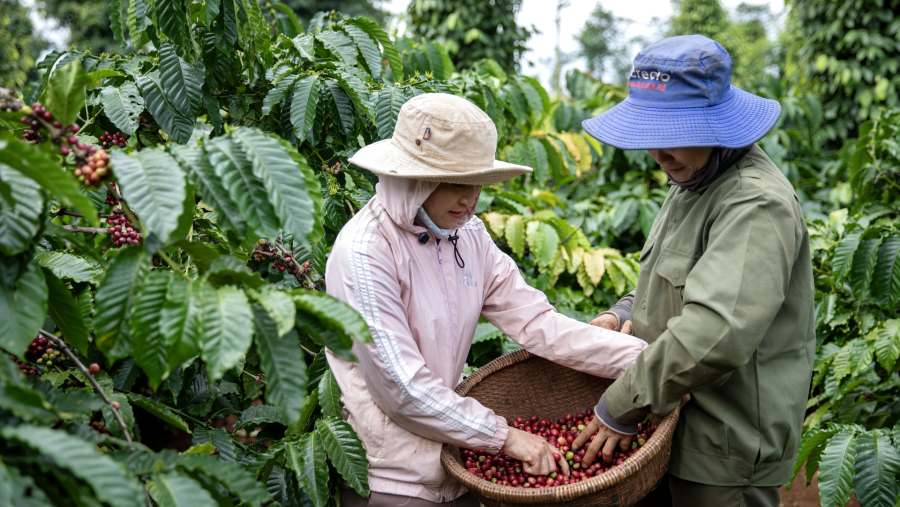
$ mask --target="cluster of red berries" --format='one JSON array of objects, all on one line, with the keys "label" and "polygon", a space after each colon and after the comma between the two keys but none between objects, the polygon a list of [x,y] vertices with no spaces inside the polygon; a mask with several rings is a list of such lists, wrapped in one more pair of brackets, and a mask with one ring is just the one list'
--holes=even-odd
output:
[{"label": "cluster of red berries", "polygon": [[76,123],[65,127],[41,104],[36,102],[31,105],[31,113],[21,118],[20,122],[28,127],[23,134],[23,139],[34,142],[41,142],[47,139],[48,134],[53,140],[66,135],[67,132],[74,134],[79,131],[79,127]]},{"label": "cluster of red berries", "polygon": [[141,235],[133,226],[129,219],[121,209],[115,209],[107,216],[108,232],[115,247],[120,247],[126,245],[136,245],[140,243]]},{"label": "cluster of red berries", "polygon": [[26,351],[26,358],[30,361],[35,362],[45,354],[51,347],[48,339],[42,335],[38,335],[30,343]]},{"label": "cluster of red berries", "polygon": [[128,137],[121,132],[117,132],[110,134],[109,132],[105,132],[98,138],[104,148],[109,148],[115,145],[124,148],[126,145]]},{"label": "cluster of red berries", "polygon": [[96,185],[109,173],[109,156],[105,150],[96,146],[80,142],[76,135],[81,128],[76,124],[64,126],[40,103],[36,102],[31,105],[31,113],[21,118],[20,122],[29,127],[23,134],[23,139],[36,143],[42,142],[48,138],[55,144],[60,145],[59,150],[60,155],[68,162],[72,162],[75,167],[74,174],[82,183],[89,186]]},{"label": "cluster of red berries", "polygon": [[282,273],[286,271],[295,276],[298,280],[311,269],[311,265],[309,261],[298,263],[292,253],[264,239],[260,239],[256,247],[251,255],[252,260],[258,263],[263,263],[271,260],[271,268]]},{"label": "cluster of red berries", "polygon": [[559,449],[559,455],[555,456],[559,461],[564,457],[568,463],[571,472],[568,477],[560,473],[554,472],[548,475],[533,475],[524,471],[520,461],[504,454],[492,455],[486,452],[463,449],[462,456],[465,466],[469,472],[480,478],[501,485],[526,488],[545,488],[576,483],[601,474],[614,467],[621,464],[640,447],[644,445],[655,428],[648,423],[639,423],[639,433],[636,439],[632,441],[632,448],[625,451],[615,450],[612,463],[605,463],[601,458],[585,468],[581,462],[589,445],[585,445],[576,451],[571,449],[572,444],[579,433],[583,431],[594,415],[590,409],[582,413],[574,415],[570,414],[554,421],[533,416],[529,418],[517,417],[509,422],[509,426],[540,436]]},{"label": "cluster of red berries", "polygon": [[90,422],[90,426],[96,431],[103,434],[110,434],[110,432],[103,421],[98,420],[94,420]]},{"label": "cluster of red berries", "polygon": [[22,373],[27,376],[38,376],[39,372],[38,368],[34,365],[27,362],[21,360],[16,357],[11,355],[11,359],[15,362],[17,366]]}]

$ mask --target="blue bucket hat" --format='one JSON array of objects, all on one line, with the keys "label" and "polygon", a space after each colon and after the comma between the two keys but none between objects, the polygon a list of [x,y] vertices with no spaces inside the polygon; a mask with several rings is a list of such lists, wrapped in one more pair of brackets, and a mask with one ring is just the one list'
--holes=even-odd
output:
[{"label": "blue bucket hat", "polygon": [[773,127],[780,113],[780,106],[777,101],[759,97],[731,85],[732,61],[727,51],[716,41],[700,35],[687,35],[667,38],[650,45],[636,56],[628,82],[629,94],[625,100],[601,114],[581,123],[588,133],[602,142],[623,149],[656,149],[705,146],[735,148],[748,146],[759,140]]}]

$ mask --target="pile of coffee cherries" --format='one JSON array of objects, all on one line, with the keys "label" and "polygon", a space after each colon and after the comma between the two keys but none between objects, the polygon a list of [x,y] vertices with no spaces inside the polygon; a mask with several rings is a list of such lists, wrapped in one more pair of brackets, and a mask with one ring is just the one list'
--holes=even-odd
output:
[{"label": "pile of coffee cherries", "polygon": [[486,452],[463,449],[462,454],[464,465],[469,472],[482,479],[501,485],[525,488],[546,488],[576,483],[601,474],[614,467],[621,464],[649,439],[656,427],[649,423],[640,423],[638,427],[639,433],[632,442],[632,447],[626,451],[616,450],[611,463],[605,463],[600,456],[589,466],[583,467],[581,463],[589,444],[584,444],[577,452],[571,449],[572,444],[578,435],[594,417],[592,409],[578,414],[569,414],[554,421],[533,416],[529,417],[517,417],[508,421],[510,426],[542,437],[559,450],[560,460],[564,456],[569,465],[570,473],[568,477],[561,473],[554,472],[548,475],[533,475],[525,472],[520,461],[504,454],[492,455]]}]

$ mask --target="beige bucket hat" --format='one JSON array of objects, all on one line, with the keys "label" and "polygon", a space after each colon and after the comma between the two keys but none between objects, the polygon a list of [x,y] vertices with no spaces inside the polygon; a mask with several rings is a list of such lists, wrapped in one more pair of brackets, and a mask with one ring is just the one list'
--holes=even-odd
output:
[{"label": "beige bucket hat", "polygon": [[350,158],[349,162],[380,175],[431,181],[475,185],[485,185],[500,182],[531,171],[530,167],[495,160],[497,140],[496,126],[486,113],[466,99],[445,93],[425,93],[412,98],[401,107],[392,138],[366,145]]}]

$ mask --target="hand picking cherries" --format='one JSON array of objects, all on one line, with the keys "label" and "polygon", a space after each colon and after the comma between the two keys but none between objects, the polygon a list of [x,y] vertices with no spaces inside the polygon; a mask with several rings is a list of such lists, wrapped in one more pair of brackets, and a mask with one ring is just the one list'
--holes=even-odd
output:
[{"label": "hand picking cherries", "polygon": [[524,472],[521,462],[504,454],[492,455],[486,452],[463,449],[462,454],[464,465],[469,472],[485,480],[501,485],[525,488],[545,488],[577,483],[601,474],[622,463],[647,441],[656,427],[648,423],[639,423],[639,433],[630,450],[622,451],[617,449],[614,453],[612,463],[606,464],[602,459],[595,462],[588,467],[582,467],[581,461],[588,446],[586,445],[577,451],[571,450],[571,445],[579,433],[584,429],[594,416],[592,409],[576,415],[569,414],[554,421],[533,416],[527,418],[519,416],[508,421],[509,426],[543,437],[560,451],[560,458],[565,457],[572,473],[567,477],[560,473],[554,472],[545,476],[532,475]]},{"label": "hand picking cherries", "polygon": [[107,218],[108,232],[115,247],[119,247],[127,245],[136,245],[140,243],[141,235],[133,226],[128,218],[121,209],[114,209]]},{"label": "hand picking cherries", "polygon": [[31,113],[21,118],[20,122],[28,127],[22,135],[25,140],[37,143],[50,139],[54,144],[60,145],[59,152],[65,161],[75,164],[74,174],[84,184],[88,186],[97,185],[109,172],[109,156],[105,150],[96,146],[81,142],[75,135],[80,129],[79,125],[75,124],[64,126],[40,103],[36,102],[31,105]]}]

